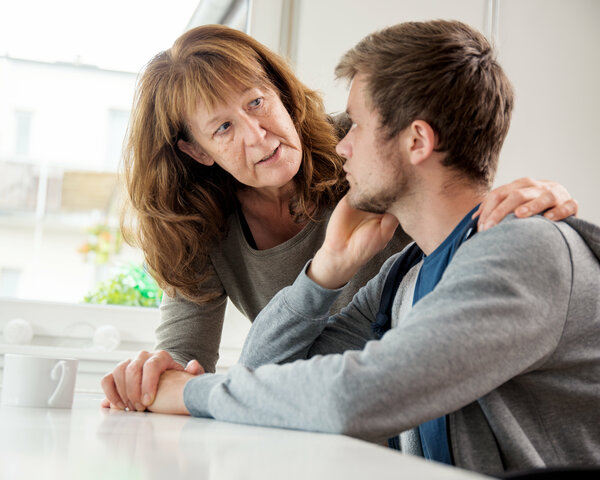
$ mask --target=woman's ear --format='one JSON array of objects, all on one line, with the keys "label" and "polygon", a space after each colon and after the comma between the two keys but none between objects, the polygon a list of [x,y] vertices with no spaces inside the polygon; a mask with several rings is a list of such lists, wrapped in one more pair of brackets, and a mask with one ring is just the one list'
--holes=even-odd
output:
[{"label": "woman's ear", "polygon": [[418,164],[429,158],[434,151],[436,140],[436,135],[432,127],[426,122],[422,120],[414,120],[408,128],[408,145],[407,145],[410,162],[414,165]]},{"label": "woman's ear", "polygon": [[195,160],[199,163],[206,166],[210,166],[214,164],[214,160],[205,153],[197,143],[193,142],[189,142],[179,139],[177,142],[177,147],[183,152]]}]

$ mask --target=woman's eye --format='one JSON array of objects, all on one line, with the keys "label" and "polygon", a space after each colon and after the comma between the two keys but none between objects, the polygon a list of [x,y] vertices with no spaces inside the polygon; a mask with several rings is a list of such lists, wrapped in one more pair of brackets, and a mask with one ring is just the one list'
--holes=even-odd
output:
[{"label": "woman's eye", "polygon": [[226,122],[221,125],[218,128],[215,132],[215,135],[221,134],[227,131],[231,125],[231,123],[230,122]]},{"label": "woman's eye", "polygon": [[262,96],[251,101],[249,104],[250,107],[256,107],[260,106],[263,102],[263,100]]}]

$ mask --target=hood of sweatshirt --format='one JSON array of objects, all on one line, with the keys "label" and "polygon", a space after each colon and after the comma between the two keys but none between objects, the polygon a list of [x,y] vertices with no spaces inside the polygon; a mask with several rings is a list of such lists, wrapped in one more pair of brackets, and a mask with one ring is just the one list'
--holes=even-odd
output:
[{"label": "hood of sweatshirt", "polygon": [[578,233],[586,243],[600,263],[600,227],[594,224],[575,217],[569,217],[564,221],[577,231]]}]

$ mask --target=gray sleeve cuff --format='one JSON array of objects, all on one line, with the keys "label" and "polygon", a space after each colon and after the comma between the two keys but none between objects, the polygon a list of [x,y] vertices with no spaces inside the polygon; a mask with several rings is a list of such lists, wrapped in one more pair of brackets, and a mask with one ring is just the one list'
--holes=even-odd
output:
[{"label": "gray sleeve cuff", "polygon": [[[332,305],[339,295],[343,290],[344,286],[333,290],[322,287],[308,277],[306,272],[312,260],[309,260],[294,282],[292,287],[289,291],[290,295],[285,295],[285,303],[299,315],[310,318],[315,318],[315,315],[324,315],[328,313]],[[299,291],[303,293],[300,295],[293,293]]]},{"label": "gray sleeve cuff", "polygon": [[208,417],[213,418],[209,411],[209,407],[208,403],[210,394],[213,388],[224,381],[226,375],[206,373],[198,376],[188,381],[185,385],[183,395],[185,406],[192,416],[197,417]]}]

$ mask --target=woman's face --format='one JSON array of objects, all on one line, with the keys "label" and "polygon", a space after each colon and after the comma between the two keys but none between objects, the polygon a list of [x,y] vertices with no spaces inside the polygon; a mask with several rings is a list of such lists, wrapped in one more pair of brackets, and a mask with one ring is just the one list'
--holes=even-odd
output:
[{"label": "woman's face", "polygon": [[302,147],[299,136],[290,116],[276,92],[268,87],[255,87],[242,91],[234,91],[225,103],[218,104],[212,109],[208,109],[205,104],[199,103],[195,115],[187,120],[196,143],[179,141],[178,147],[206,166],[216,163],[243,184],[259,189],[272,189],[277,190],[289,184],[300,168],[302,156]]}]

